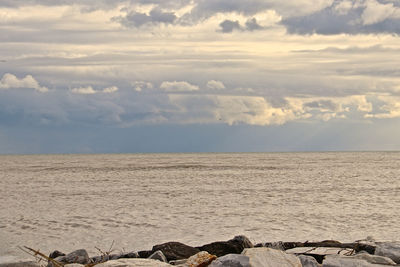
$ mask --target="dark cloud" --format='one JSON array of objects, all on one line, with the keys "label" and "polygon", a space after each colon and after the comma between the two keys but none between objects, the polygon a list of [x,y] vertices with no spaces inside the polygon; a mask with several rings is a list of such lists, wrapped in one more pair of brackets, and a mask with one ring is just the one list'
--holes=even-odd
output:
[{"label": "dark cloud", "polygon": [[238,21],[226,20],[222,22],[219,25],[221,29],[221,32],[226,33],[230,33],[234,31],[235,30],[240,30],[242,29]]},{"label": "dark cloud", "polygon": [[224,33],[230,33],[234,31],[234,30],[245,31],[252,31],[265,29],[266,28],[258,24],[257,20],[254,18],[252,18],[247,20],[244,26],[243,26],[238,22],[240,21],[225,20],[219,24],[220,28],[220,31]]},{"label": "dark cloud", "polygon": [[125,17],[121,17],[121,16],[113,18],[114,20],[119,22],[126,27],[139,27],[146,24],[163,24],[173,24],[177,18],[177,16],[172,12],[164,12],[158,8],[155,8],[151,10],[149,14],[136,12],[134,11],[128,13]]},{"label": "dark cloud", "polygon": [[394,17],[390,17],[388,14],[395,11],[398,7],[392,3],[380,1],[365,1],[360,4],[356,4],[356,1],[347,1],[348,5],[346,8],[342,8],[342,4],[346,2],[336,0],[332,5],[321,10],[305,16],[291,17],[283,19],[282,23],[287,29],[289,33],[300,34],[315,34],[332,35],[345,33],[346,34],[376,34],[381,33],[400,34],[400,19]]}]

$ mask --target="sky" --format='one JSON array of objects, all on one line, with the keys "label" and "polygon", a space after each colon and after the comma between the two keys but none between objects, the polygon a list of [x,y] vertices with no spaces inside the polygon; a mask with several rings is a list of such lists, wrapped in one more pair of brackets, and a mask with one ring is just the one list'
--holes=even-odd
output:
[{"label": "sky", "polygon": [[131,153],[154,152],[251,152],[276,151],[396,150],[400,149],[400,1],[392,0],[117,0],[0,0],[0,154],[37,153]]}]

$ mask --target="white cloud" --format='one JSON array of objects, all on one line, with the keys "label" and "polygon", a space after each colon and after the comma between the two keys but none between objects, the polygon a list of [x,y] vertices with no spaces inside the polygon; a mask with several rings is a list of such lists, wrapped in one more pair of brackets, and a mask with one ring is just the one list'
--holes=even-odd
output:
[{"label": "white cloud", "polygon": [[20,79],[14,75],[9,73],[5,73],[0,81],[0,89],[22,88],[31,88],[43,93],[48,91],[48,88],[41,86],[40,85],[31,75],[27,75],[23,78]]},{"label": "white cloud", "polygon": [[199,90],[199,87],[195,85],[193,85],[187,82],[183,81],[175,81],[171,82],[167,81],[165,81],[160,85],[160,89],[162,89],[168,92],[180,92],[191,91],[195,91]]},{"label": "white cloud", "polygon": [[136,81],[132,83],[133,89],[138,92],[140,92],[146,89],[151,89],[153,88],[153,84],[149,82],[143,81]]},{"label": "white cloud", "polygon": [[400,97],[388,96],[378,96],[377,98],[384,103],[379,109],[383,112],[372,114],[366,114],[365,117],[368,118],[375,118],[384,119],[399,118],[400,116]]},{"label": "white cloud", "polygon": [[207,88],[212,89],[218,90],[225,89],[225,86],[221,81],[211,80],[207,82]]},{"label": "white cloud", "polygon": [[392,3],[384,4],[382,4],[374,0],[370,0],[368,1],[367,2],[366,7],[361,16],[364,25],[369,25],[381,22],[390,17],[393,15],[396,9],[393,5]]},{"label": "white cloud", "polygon": [[105,88],[101,91],[104,93],[113,93],[117,91],[118,91],[118,87],[114,86],[112,86],[110,87]]},{"label": "white cloud", "polygon": [[88,87],[83,87],[75,88],[71,89],[71,92],[77,94],[95,94],[98,92],[96,91],[91,87],[93,86],[86,86]]}]

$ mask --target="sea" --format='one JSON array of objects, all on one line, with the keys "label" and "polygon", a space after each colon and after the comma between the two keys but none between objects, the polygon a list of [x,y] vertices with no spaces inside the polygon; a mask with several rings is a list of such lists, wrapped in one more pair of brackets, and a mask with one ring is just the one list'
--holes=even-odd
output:
[{"label": "sea", "polygon": [[0,155],[0,262],[30,257],[19,248],[26,246],[48,253],[56,249],[67,253],[82,248],[87,250],[91,256],[100,255],[99,250],[117,253],[151,249],[153,245],[171,241],[177,241],[196,246],[220,240],[228,240],[237,235],[246,235],[253,243],[281,241],[320,241],[328,239],[349,242],[371,237],[378,241],[400,241],[400,152],[312,152],[306,153],[221,153],[187,154],[107,154],[85,155]]}]

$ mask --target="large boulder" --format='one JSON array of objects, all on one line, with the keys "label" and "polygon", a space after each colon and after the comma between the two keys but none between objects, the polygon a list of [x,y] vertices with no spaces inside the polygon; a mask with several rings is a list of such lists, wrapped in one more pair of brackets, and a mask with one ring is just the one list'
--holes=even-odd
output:
[{"label": "large boulder", "polygon": [[196,248],[189,246],[179,242],[169,242],[165,243],[153,246],[152,253],[153,253],[159,250],[160,251],[164,254],[168,261],[183,259],[189,258],[189,257],[194,255],[200,252],[200,250]]},{"label": "large boulder", "polygon": [[97,264],[96,267],[166,267],[170,267],[173,265],[156,260],[148,259],[134,258],[132,259],[121,259],[108,261],[104,263]]},{"label": "large boulder", "polygon": [[321,266],[314,257],[310,256],[303,255],[299,255],[298,258],[299,258],[301,263],[303,267],[317,267]]},{"label": "large boulder", "polygon": [[227,255],[220,257],[213,261],[211,263],[208,267],[250,267],[249,257],[239,254],[227,254]]},{"label": "large boulder", "polygon": [[282,251],[269,248],[261,247],[257,248],[245,249],[242,253],[242,255],[249,257],[250,267],[274,267],[278,266],[283,267],[302,267],[302,265],[299,258],[293,255],[287,254]]},{"label": "large boulder", "polygon": [[387,257],[391,259],[398,264],[400,264],[400,243],[398,242],[386,242],[384,243],[378,243],[375,250],[375,255],[377,255]]},{"label": "large boulder", "polygon": [[202,251],[206,251],[210,253],[219,257],[229,254],[239,254],[246,248],[252,248],[253,246],[252,242],[246,237],[244,236],[236,236],[232,239],[227,241],[221,241],[215,242],[198,247],[197,248]]}]

